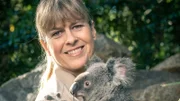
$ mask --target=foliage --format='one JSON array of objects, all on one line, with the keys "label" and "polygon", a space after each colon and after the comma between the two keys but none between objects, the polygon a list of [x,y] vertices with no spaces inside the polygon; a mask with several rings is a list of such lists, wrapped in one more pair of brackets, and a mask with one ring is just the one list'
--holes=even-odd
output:
[{"label": "foliage", "polygon": [[100,1],[95,0],[91,1],[87,0],[89,8],[91,9],[91,13],[96,23],[96,29],[100,32],[105,34],[117,42],[126,45],[132,53],[134,61],[137,63],[137,69],[148,69],[168,57],[176,53],[180,52],[180,46],[179,48],[180,42],[179,38],[180,36],[179,31],[180,23],[179,25],[180,19],[180,0],[156,0],[158,1],[152,0],[98,0]]},{"label": "foliage", "polygon": [[[180,0],[85,0],[86,4],[90,10],[96,26],[97,32],[105,34],[110,38],[119,43],[128,46],[128,50],[132,51],[133,60],[138,64],[137,67],[139,69],[146,69],[152,67],[161,61],[170,56],[176,53],[180,52],[180,39],[179,41],[180,36],[179,31],[180,23]],[[30,0],[1,0],[0,19],[0,51],[0,69],[1,67],[0,76],[0,85],[4,82],[12,78],[29,71],[34,68],[40,59],[41,53],[41,49],[38,42],[37,35],[34,24],[34,19],[36,7],[39,1],[40,0],[33,0],[33,2]]]},{"label": "foliage", "polygon": [[37,2],[32,3],[30,4],[26,2],[28,1],[18,0],[9,0],[7,1],[3,0],[2,3],[1,7],[3,7],[2,11],[0,11],[1,16],[0,21],[3,21],[1,22],[0,23],[1,28],[0,31],[0,38],[1,36],[0,43],[0,59],[1,57],[0,64],[0,69],[1,67],[0,76],[0,84],[12,78],[29,71],[33,68],[34,68],[38,61],[39,57],[41,53],[41,50],[39,46],[35,29],[34,24],[34,18],[36,6]]}]

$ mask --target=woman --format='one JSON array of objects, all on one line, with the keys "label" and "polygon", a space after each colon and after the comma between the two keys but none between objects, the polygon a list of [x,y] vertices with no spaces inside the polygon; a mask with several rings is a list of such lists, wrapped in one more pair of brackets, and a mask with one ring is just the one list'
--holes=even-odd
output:
[{"label": "woman", "polygon": [[36,101],[45,101],[59,99],[68,101],[77,100],[69,92],[70,86],[77,75],[85,71],[85,66],[90,58],[94,57],[94,41],[96,38],[96,31],[94,27],[94,24],[88,13],[88,11],[84,4],[82,0],[41,0],[37,8],[36,15],[36,26],[38,33],[41,45],[46,53],[47,65],[46,71],[42,77],[41,85],[39,93],[37,97]]}]

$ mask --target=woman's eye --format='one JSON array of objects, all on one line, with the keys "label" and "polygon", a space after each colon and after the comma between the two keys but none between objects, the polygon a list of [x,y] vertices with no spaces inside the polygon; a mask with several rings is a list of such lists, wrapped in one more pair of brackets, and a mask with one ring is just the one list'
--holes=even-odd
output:
[{"label": "woman's eye", "polygon": [[62,31],[57,31],[53,33],[51,37],[54,38],[58,38],[62,35]]},{"label": "woman's eye", "polygon": [[75,27],[74,25],[72,29],[77,30],[82,30],[80,29],[84,26],[82,25],[75,25]]}]

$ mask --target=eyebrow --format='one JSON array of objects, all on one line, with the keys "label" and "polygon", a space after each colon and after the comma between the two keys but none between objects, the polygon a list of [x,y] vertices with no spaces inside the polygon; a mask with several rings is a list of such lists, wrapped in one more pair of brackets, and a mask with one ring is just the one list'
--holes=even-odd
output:
[{"label": "eyebrow", "polygon": [[[52,32],[50,31],[56,30],[63,29],[64,25],[65,24],[62,24],[58,27],[54,26],[52,29],[51,28],[49,32]],[[77,20],[73,22],[69,22],[71,23],[70,26],[72,26],[78,23],[84,23],[86,21],[82,20]]]},{"label": "eyebrow", "polygon": [[51,33],[51,31],[63,29],[62,27],[53,27],[50,31]]},{"label": "eyebrow", "polygon": [[84,23],[86,21],[82,20],[76,20],[76,21],[71,23],[70,26],[72,26],[78,23]]}]

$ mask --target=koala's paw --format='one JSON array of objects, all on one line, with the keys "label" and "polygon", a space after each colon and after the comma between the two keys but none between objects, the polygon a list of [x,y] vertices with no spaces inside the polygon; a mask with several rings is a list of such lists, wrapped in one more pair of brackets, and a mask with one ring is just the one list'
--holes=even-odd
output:
[{"label": "koala's paw", "polygon": [[64,101],[62,100],[61,99],[61,94],[59,93],[52,93],[50,94],[49,94],[45,96],[44,95],[44,100],[42,101]]}]

